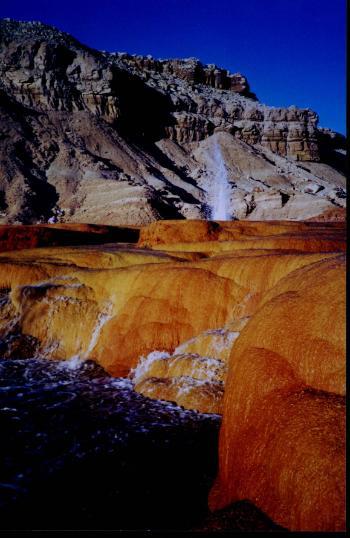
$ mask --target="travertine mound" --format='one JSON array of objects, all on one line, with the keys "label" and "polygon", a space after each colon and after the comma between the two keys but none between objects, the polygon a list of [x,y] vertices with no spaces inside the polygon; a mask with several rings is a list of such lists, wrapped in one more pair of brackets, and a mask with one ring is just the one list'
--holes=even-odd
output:
[{"label": "travertine mound", "polygon": [[[208,329],[222,327],[231,320],[241,315],[241,305],[246,295],[246,290],[229,279],[220,277],[205,269],[193,268],[185,263],[177,266],[164,266],[144,268],[138,271],[129,269],[127,279],[133,278],[132,293],[125,297],[119,308],[117,316],[110,320],[101,333],[96,359],[115,375],[124,375],[137,364],[139,357],[156,350],[172,351],[181,343]],[[194,300],[197,306],[193,310]],[[201,293],[204,286],[206,293]]]},{"label": "travertine mound", "polygon": [[[222,413],[222,403],[227,370],[226,362],[233,344],[239,333],[226,329],[215,329],[206,331],[178,346],[172,355],[166,352],[152,352],[146,357],[142,357],[137,366],[131,374],[135,390],[149,397],[174,401],[180,405],[206,413]],[[242,327],[247,321],[247,317],[231,323],[236,329]]]},{"label": "travertine mound", "polygon": [[[135,389],[149,396],[153,394],[157,397],[168,399],[169,382],[164,384],[161,379],[173,378],[182,377],[181,391],[176,395],[176,384],[171,385],[172,400],[176,401],[182,405],[189,405],[198,410],[203,410],[201,401],[197,401],[197,408],[192,394],[191,401],[186,402],[183,392],[183,388],[186,383],[186,375],[197,380],[202,380],[204,375],[216,382],[225,382],[227,369],[226,362],[240,333],[251,318],[255,319],[256,313],[262,304],[267,293],[286,275],[294,272],[297,268],[312,266],[321,260],[337,258],[338,253],[317,253],[311,254],[282,252],[276,253],[272,250],[262,254],[257,251],[254,255],[246,256],[242,253],[232,257],[229,252],[227,256],[213,257],[202,261],[192,262],[192,266],[204,269],[234,282],[244,290],[244,299],[235,305],[235,315],[227,319],[224,329],[207,330],[184,342],[176,348],[173,355],[163,352],[167,347],[162,343],[156,348],[159,352],[149,354],[147,358],[140,361],[136,370]],[[215,412],[219,412],[221,403],[215,400]],[[211,367],[215,372],[216,376],[212,377]]]},{"label": "travertine mound", "polygon": [[[345,454],[345,359],[345,229],[342,223],[297,222],[227,222],[160,222],[141,230],[139,246],[123,243],[43,248],[8,251],[0,253],[0,355],[7,358],[39,355],[52,359],[95,360],[113,375],[131,377],[136,390],[148,397],[173,401],[190,409],[223,415],[219,452],[219,474],[210,499],[211,508],[220,508],[242,499],[250,500],[278,524],[291,530],[335,531],[344,529]],[[82,226],[79,233],[86,233],[88,228]]]},{"label": "travertine mound", "polygon": [[224,390],[223,383],[212,381],[199,381],[191,377],[172,377],[170,378],[148,378],[142,381],[137,385],[136,390],[144,395],[154,399],[172,401],[187,408],[199,410],[203,413],[207,413],[222,414],[222,403]]},{"label": "travertine mound", "polygon": [[197,252],[204,252],[206,256],[211,256],[215,254],[228,253],[235,255],[237,250],[241,255],[245,250],[250,256],[255,250],[264,251],[271,251],[310,252],[323,252],[346,251],[346,244],[344,239],[337,234],[332,234],[323,238],[316,234],[301,234],[288,236],[287,235],[276,237],[257,237],[244,240],[215,242],[191,243],[184,243],[166,244],[152,248],[156,250],[166,251],[169,255],[180,251],[182,255],[186,252],[193,254]]},{"label": "travertine mound", "polygon": [[259,309],[243,330],[231,352],[226,383],[219,451],[220,464],[219,475],[211,495],[211,508],[226,506],[235,500],[249,498],[277,523],[292,530],[333,531],[345,529],[345,312],[345,264],[342,255],[303,267],[289,274],[266,293]]},{"label": "travertine mound", "polygon": [[[233,344],[239,335],[239,332],[247,322],[249,318],[245,317],[246,318],[240,318],[230,323],[230,328],[224,329],[209,330],[193,338],[177,347],[175,351],[178,354],[192,355],[193,354],[203,357],[214,357],[213,367],[215,367],[215,361],[217,360],[221,362],[224,368],[226,368],[226,363],[230,353]],[[224,377],[220,373],[220,380],[224,381]]]},{"label": "travertine mound", "polygon": [[[11,299],[16,308],[21,330],[39,339],[43,349],[50,348],[53,358],[68,358],[77,354],[86,355],[88,349],[90,358],[94,358],[115,375],[126,375],[137,362],[140,356],[157,349],[174,350],[179,344],[208,329],[221,327],[243,309],[240,305],[247,291],[228,279],[220,277],[204,269],[191,267],[191,262],[183,262],[150,255],[148,259],[144,254],[141,262],[137,253],[130,252],[121,261],[121,269],[91,269],[86,267],[87,257],[82,261],[82,267],[72,264],[73,254],[70,249],[64,264],[64,253],[55,258],[45,257],[37,263],[25,258],[22,262],[15,255],[12,259],[7,252],[2,259],[0,279],[2,288],[12,289]],[[197,300],[198,311],[192,309],[194,296],[199,294],[204,284],[209,294],[202,294]],[[96,338],[92,349],[93,333]],[[78,252],[76,263],[81,259]],[[92,265],[98,265],[95,258]]]},{"label": "travertine mound", "polygon": [[334,211],[345,207],[346,189],[344,171],[346,148],[344,137],[329,130],[317,128],[318,115],[309,109],[268,107],[258,102],[244,76],[238,73],[232,74],[214,65],[204,65],[196,59],[155,60],[149,57],[95,51],[55,28],[39,23],[2,20],[0,24],[0,119],[2,135],[0,142],[0,223],[92,222],[98,224],[141,225],[161,219],[182,219],[217,218],[215,207],[218,183],[225,180],[228,218],[261,220],[282,219],[302,220],[320,215],[329,220],[341,217]]},{"label": "travertine mound", "polygon": [[[294,238],[286,233],[278,251],[273,250],[274,243],[269,248],[259,249],[260,243],[280,236],[272,234],[279,228],[277,223],[265,223],[262,236],[255,236],[250,251],[246,243],[252,240],[210,241],[211,246],[224,245],[226,249],[204,255],[200,251],[202,244],[207,248],[207,242],[195,243],[198,252],[189,256],[176,249],[168,253],[157,250],[124,247],[120,244],[84,247],[45,248],[2,253],[0,257],[0,287],[11,291],[9,300],[16,313],[18,331],[36,338],[40,343],[41,353],[49,348],[52,358],[69,358],[77,355],[94,359],[115,375],[125,375],[136,366],[140,358],[156,350],[192,354],[225,361],[236,335],[255,312],[266,292],[287,274],[299,268],[337,255],[344,247],[344,229],[338,224],[319,226],[308,224],[309,228],[314,229],[311,253],[305,252],[311,241],[305,241],[303,249],[293,250]],[[206,237],[202,229],[215,223],[202,223],[188,222],[191,238]],[[232,223],[231,228],[240,225],[240,237],[248,236],[252,229],[256,235],[259,228],[257,223]],[[172,234],[178,233],[178,223],[165,223],[174,229]],[[245,245],[243,250],[237,247],[241,244]],[[267,235],[270,226],[272,235]]]},{"label": "travertine mound", "polygon": [[203,356],[193,353],[175,353],[172,356],[168,353],[153,352],[147,358],[140,362],[133,374],[133,380],[136,385],[140,383],[145,379],[154,378],[173,378],[186,376],[199,381],[211,381],[224,382],[226,373],[225,362],[219,359]]}]

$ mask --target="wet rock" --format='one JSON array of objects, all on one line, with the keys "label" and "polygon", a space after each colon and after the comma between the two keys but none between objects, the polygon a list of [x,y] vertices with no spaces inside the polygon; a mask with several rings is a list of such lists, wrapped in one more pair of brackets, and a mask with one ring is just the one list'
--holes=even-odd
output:
[{"label": "wet rock", "polygon": [[223,382],[198,380],[192,376],[188,376],[156,377],[150,376],[136,384],[135,390],[143,395],[153,399],[173,402],[188,409],[192,409],[204,413],[222,414],[222,403],[224,391],[224,386]]},{"label": "wet rock", "polygon": [[8,336],[4,339],[0,340],[0,357],[6,359],[22,359],[34,357],[37,353],[39,349],[39,340],[31,335],[21,334],[17,334]]}]

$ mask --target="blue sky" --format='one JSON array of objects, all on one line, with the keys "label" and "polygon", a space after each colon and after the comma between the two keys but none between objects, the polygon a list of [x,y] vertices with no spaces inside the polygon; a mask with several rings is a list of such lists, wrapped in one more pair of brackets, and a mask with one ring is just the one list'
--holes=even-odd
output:
[{"label": "blue sky", "polygon": [[39,20],[56,26],[72,34],[83,42],[98,49],[152,55],[159,58],[182,57],[197,57],[205,63],[214,63],[233,72],[240,72],[247,77],[251,87],[261,102],[274,106],[290,106],[308,107],[318,112],[320,119],[319,125],[345,133],[346,116],[345,109],[346,93],[345,50],[346,28],[346,0],[93,0],[36,0],[0,0],[0,17],[9,17],[21,20]]}]

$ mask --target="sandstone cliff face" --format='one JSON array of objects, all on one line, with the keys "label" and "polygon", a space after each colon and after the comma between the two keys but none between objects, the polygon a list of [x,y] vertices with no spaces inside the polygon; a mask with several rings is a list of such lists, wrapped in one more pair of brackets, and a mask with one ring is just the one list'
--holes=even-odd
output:
[{"label": "sandstone cliff face", "polygon": [[0,119],[2,130],[1,151],[0,221],[33,223],[54,218],[68,221],[119,224],[143,224],[165,218],[208,218],[214,216],[216,187],[221,175],[226,175],[229,219],[300,219],[316,217],[345,205],[345,178],[338,170],[343,168],[344,140],[334,132],[317,129],[317,114],[308,109],[268,107],[258,102],[243,75],[230,73],[213,65],[203,65],[197,59],[177,60],[160,60],[121,53],[98,52],[82,45],[70,36],[40,23],[23,23],[5,20],[0,22]]}]

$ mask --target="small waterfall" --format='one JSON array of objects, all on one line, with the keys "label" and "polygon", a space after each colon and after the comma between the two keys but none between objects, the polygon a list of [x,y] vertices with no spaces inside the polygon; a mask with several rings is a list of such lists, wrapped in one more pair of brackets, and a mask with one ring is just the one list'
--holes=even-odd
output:
[{"label": "small waterfall", "polygon": [[214,178],[210,187],[209,196],[210,201],[209,204],[211,208],[211,219],[216,220],[231,220],[232,216],[230,205],[230,196],[231,190],[227,172],[220,147],[217,141],[214,142],[213,155],[212,160],[214,164]]},{"label": "small waterfall", "polygon": [[102,329],[106,322],[110,320],[112,316],[113,306],[111,303],[108,303],[103,311],[99,315],[94,329],[92,333],[90,341],[87,349],[83,356],[85,360],[89,358],[91,353],[94,349],[97,343],[98,338]]},{"label": "small waterfall", "polygon": [[90,339],[89,343],[85,352],[76,354],[67,359],[61,363],[61,368],[71,370],[76,370],[80,368],[85,361],[91,358],[91,354],[96,346],[99,336],[103,327],[112,317],[113,307],[113,303],[107,303],[103,309],[99,314],[97,318],[95,326]]}]

